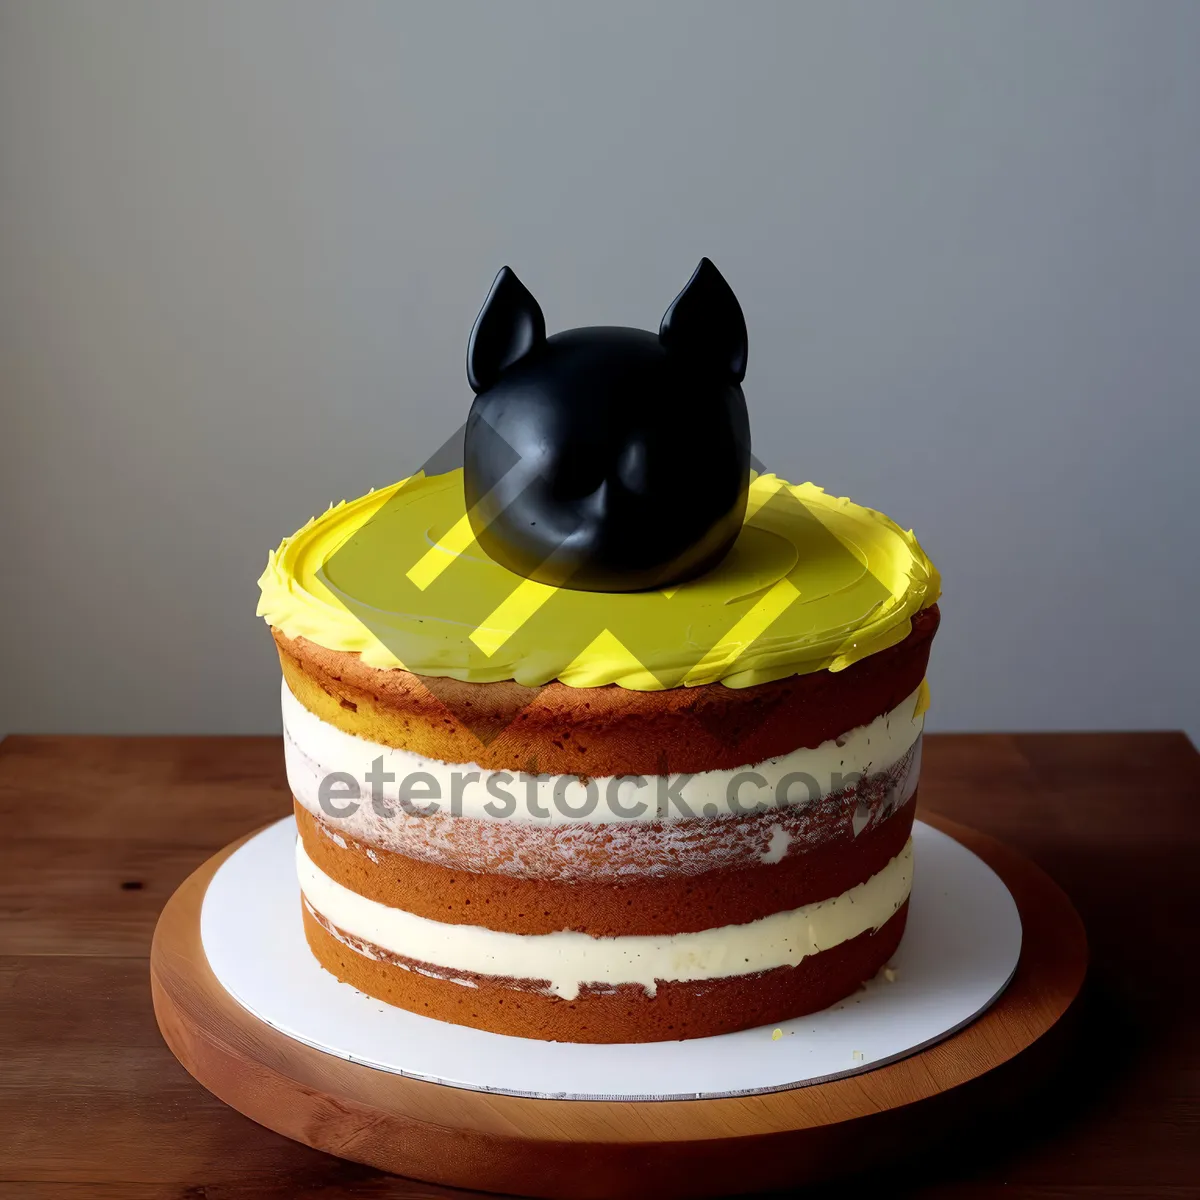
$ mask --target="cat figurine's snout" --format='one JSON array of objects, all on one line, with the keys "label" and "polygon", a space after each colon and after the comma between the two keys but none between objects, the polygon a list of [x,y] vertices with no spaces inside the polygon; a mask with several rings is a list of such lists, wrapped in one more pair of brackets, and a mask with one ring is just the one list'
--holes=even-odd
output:
[{"label": "cat figurine's snout", "polygon": [[724,557],[741,531],[751,467],[749,425],[741,384],[747,363],[747,330],[737,298],[712,263],[704,259],[665,315],[658,333],[623,327],[586,327],[546,336],[544,316],[536,300],[507,266],[499,272],[472,331],[467,356],[467,378],[476,395],[467,423],[464,452],[465,499],[475,537],[488,556],[519,575],[552,585],[591,591],[630,592],[675,586],[712,568]]}]

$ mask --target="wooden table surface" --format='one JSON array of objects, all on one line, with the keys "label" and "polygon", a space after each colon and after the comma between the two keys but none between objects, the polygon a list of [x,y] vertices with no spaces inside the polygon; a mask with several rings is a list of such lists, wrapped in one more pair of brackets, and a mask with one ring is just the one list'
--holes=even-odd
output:
[{"label": "wooden table surface", "polygon": [[[193,1081],[165,1048],[152,1017],[147,961],[155,919],[171,893],[195,867],[229,840],[290,810],[279,741],[267,738],[82,738],[13,736],[0,743],[0,942],[0,1197],[34,1200],[164,1200],[451,1196],[465,1193],[389,1177],[290,1142],[228,1109]],[[1200,757],[1181,733],[929,736],[925,742],[922,806],[1000,837],[1038,862],[1069,893],[1087,925],[1092,949],[1091,975],[1068,1064],[1036,1097],[939,1150],[863,1183],[890,1196],[1067,1198],[1200,1197]],[[844,1200],[844,1183],[819,1193]]]}]

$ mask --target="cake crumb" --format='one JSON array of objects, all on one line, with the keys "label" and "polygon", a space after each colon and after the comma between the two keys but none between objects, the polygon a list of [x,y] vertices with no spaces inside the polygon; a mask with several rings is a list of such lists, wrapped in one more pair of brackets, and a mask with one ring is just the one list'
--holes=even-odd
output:
[{"label": "cake crumb", "polygon": [[781,1039],[783,1035],[782,1028],[775,1028],[773,1031],[771,1036],[773,1041],[776,1041]]},{"label": "cake crumb", "polygon": [[897,977],[897,973],[895,969],[890,966],[885,966],[883,969],[883,977],[889,984],[895,981]]},{"label": "cake crumb", "polygon": [[864,1055],[862,1051],[858,1050],[854,1050],[852,1053],[852,1057],[853,1061],[859,1062],[864,1060]]}]

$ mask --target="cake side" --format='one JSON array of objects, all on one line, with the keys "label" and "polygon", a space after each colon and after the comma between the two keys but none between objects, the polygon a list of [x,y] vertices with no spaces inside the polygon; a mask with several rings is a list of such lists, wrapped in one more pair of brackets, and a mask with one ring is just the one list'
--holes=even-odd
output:
[{"label": "cake side", "polygon": [[433,759],[490,769],[599,777],[729,769],[778,757],[801,747],[816,747],[893,711],[922,683],[941,613],[935,603],[913,615],[910,632],[896,644],[836,672],[815,671],[739,690],[712,684],[655,691],[637,691],[614,686],[575,688],[557,681],[530,689],[510,681],[483,685],[442,678],[432,681],[400,668],[382,669],[366,664],[358,654],[334,650],[272,630],[288,689],[309,711],[329,725],[373,743]]},{"label": "cake side", "polygon": [[892,957],[903,935],[908,909],[906,901],[881,927],[806,958],[797,965],[754,974],[688,982],[660,982],[652,994],[636,983],[606,990],[587,986],[572,1000],[495,975],[463,975],[453,980],[431,975],[427,966],[399,957],[336,929],[304,902],[303,917],[308,945],[322,965],[339,979],[372,996],[421,1015],[502,1034],[544,1040],[589,1043],[650,1042],[712,1036],[780,1022],[826,1008],[845,998]]},{"label": "cake side", "polygon": [[[938,613],[920,614],[907,641],[840,672],[736,690],[713,685],[655,693],[555,688],[530,723],[516,714],[520,738],[494,734],[485,746],[419,679],[281,643],[287,764],[295,801],[306,935],[316,957],[339,978],[393,1004],[497,1032],[585,1041],[631,1041],[703,1036],[813,1011],[846,996],[888,960],[901,936],[911,878],[911,832],[919,774],[925,667]],[[505,713],[513,698],[506,685],[461,684],[478,710]],[[444,728],[459,746],[471,737],[490,766],[430,756]],[[545,748],[573,771],[529,771]],[[686,748],[690,771],[673,771],[668,745]],[[642,962],[626,979],[609,969],[613,958]],[[660,769],[596,776],[625,762]],[[857,726],[831,716],[835,704],[865,719]],[[379,731],[401,746],[367,740],[354,729]],[[570,937],[583,956],[564,961],[562,939]],[[782,752],[769,759],[746,758],[765,744]],[[768,714],[769,738],[745,714]],[[337,771],[344,776],[336,794],[320,785]],[[730,746],[728,731],[744,729],[746,737]],[[786,928],[773,942],[763,930]]]},{"label": "cake side", "polygon": [[[311,861],[336,882],[376,902],[451,924],[464,923],[498,930],[534,934],[576,929],[599,937],[631,933],[689,932],[721,923],[738,924],[840,894],[880,870],[901,851],[910,836],[916,801],[916,786],[892,811],[887,800],[868,812],[862,831],[853,834],[856,800],[845,804],[841,818],[820,831],[816,845],[786,837],[788,813],[773,812],[748,818],[699,818],[680,823],[642,826],[624,839],[623,858],[634,859],[640,845],[651,862],[664,841],[713,845],[707,868],[667,874],[631,866],[625,861],[610,867],[601,857],[610,835],[606,829],[523,830],[519,836],[544,844],[547,860],[569,853],[555,842],[591,843],[592,872],[568,875],[546,872],[539,863],[523,873],[465,869],[460,863],[407,855],[347,833],[336,821],[314,816],[297,803],[295,809],[299,837]],[[727,865],[729,856],[717,843],[747,836],[736,824],[751,825],[765,849],[742,865]],[[489,823],[451,817],[463,839],[487,839]]]},{"label": "cake side", "polygon": [[814,1011],[848,995],[890,957],[902,933],[912,875],[912,845],[908,840],[898,855],[860,884],[826,900],[740,924],[722,924],[689,933],[595,935],[563,930],[534,935],[497,931],[474,925],[449,925],[373,901],[332,880],[309,857],[302,841],[296,848],[306,935],[317,958],[339,978],[391,1003],[441,1019],[520,1036],[583,1041],[640,1041],[703,1036]]}]

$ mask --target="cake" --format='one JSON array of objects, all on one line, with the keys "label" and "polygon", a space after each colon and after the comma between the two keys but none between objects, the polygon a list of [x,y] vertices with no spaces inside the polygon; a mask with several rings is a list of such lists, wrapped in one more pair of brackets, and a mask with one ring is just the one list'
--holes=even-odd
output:
[{"label": "cake", "polygon": [[521,566],[526,543],[503,550],[480,533],[469,426],[466,468],[418,475],[329,510],[280,544],[262,577],[259,611],[271,628],[282,667],[285,752],[298,832],[296,856],[304,934],[316,959],[339,979],[377,999],[428,1017],[529,1039],[611,1043],[695,1038],[780,1022],[837,1003],[884,968],[903,936],[913,869],[911,834],[919,774],[929,648],[938,624],[939,576],[913,536],[875,510],[747,468],[740,494],[720,503],[738,517],[727,548],[698,564],[681,541],[654,554],[638,547],[637,571],[663,571],[657,586],[615,590],[616,550],[583,551],[602,586],[573,586],[569,557],[559,556],[554,583]]}]

